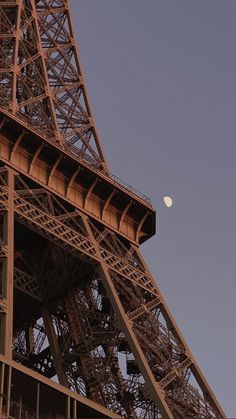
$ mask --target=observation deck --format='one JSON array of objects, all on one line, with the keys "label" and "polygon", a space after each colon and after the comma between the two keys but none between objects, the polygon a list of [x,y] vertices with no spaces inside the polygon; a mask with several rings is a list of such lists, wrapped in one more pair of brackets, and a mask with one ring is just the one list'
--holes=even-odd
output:
[{"label": "observation deck", "polygon": [[87,155],[83,155],[75,146],[67,144],[62,145],[35,130],[24,121],[14,116],[5,109],[0,109],[0,158],[3,163],[9,165],[17,172],[31,179],[33,188],[41,186],[52,192],[65,201],[75,209],[77,208],[115,232],[137,245],[142,243],[155,234],[155,221],[156,213],[151,204],[151,200],[115,176],[109,173],[100,165]]}]

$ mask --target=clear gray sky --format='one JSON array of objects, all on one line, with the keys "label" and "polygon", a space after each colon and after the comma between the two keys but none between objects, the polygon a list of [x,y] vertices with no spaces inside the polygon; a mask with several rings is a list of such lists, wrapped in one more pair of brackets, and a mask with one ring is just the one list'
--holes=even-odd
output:
[{"label": "clear gray sky", "polygon": [[[236,303],[236,195],[235,191],[236,171],[235,165],[236,155],[236,0],[177,0],[72,0],[74,16],[82,64],[99,133],[112,171],[151,197],[153,205],[158,210],[158,235],[143,246],[143,253],[183,333],[209,382],[229,417],[236,417],[235,391],[236,387]],[[174,206],[167,210],[161,201],[165,194],[174,198]]]}]

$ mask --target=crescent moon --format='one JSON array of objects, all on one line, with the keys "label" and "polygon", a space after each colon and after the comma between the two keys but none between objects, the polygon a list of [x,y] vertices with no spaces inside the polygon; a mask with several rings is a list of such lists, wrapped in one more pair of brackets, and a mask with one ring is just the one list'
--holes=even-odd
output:
[{"label": "crescent moon", "polygon": [[167,196],[166,195],[163,199],[165,206],[169,208],[173,205],[173,201],[171,197]]}]

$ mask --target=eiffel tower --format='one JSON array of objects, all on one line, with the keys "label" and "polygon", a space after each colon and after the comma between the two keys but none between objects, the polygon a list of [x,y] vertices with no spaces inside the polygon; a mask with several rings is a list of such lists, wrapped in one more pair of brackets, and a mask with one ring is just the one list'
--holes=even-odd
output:
[{"label": "eiffel tower", "polygon": [[224,413],[197,364],[177,326],[139,250],[139,246],[155,233],[155,211],[147,198],[116,178],[110,173],[92,116],[76,49],[69,0],[0,0],[0,271],[0,418],[28,419],[125,418],[132,419],[185,418],[217,419],[225,417]]}]

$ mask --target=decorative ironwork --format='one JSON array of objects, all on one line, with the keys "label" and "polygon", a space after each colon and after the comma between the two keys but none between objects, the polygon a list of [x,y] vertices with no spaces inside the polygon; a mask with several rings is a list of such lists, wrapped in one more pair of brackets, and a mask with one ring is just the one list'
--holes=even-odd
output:
[{"label": "decorative ironwork", "polygon": [[0,2],[0,20],[1,24],[0,33],[0,88],[1,106],[24,121],[52,141],[59,143],[62,148],[68,149],[73,153],[93,165],[97,165],[106,169],[107,167],[104,156],[93,121],[76,50],[75,42],[67,0],[12,0]]},{"label": "decorative ironwork", "polygon": [[[0,0],[0,109],[4,116],[0,128],[0,331],[0,353],[7,365],[16,362],[33,374],[38,371],[44,379],[56,377],[64,392],[71,390],[89,399],[88,403],[111,414],[103,417],[125,417],[130,419],[177,418],[221,419],[224,414],[181,334],[139,250],[139,244],[154,233],[153,217],[148,218],[152,209],[145,196],[140,201],[126,185],[125,194],[121,196],[122,186],[108,174],[108,169],[94,126],[76,51],[68,1],[64,0]],[[17,417],[24,417],[19,412],[20,406],[10,386],[10,378],[5,380],[2,361],[0,361],[0,413],[10,415],[11,399],[17,407]],[[39,411],[41,404],[38,389],[32,412]],[[63,394],[63,417],[72,418],[70,406],[66,408]],[[15,121],[21,121],[19,133],[14,137]],[[79,167],[71,167],[73,154],[77,156]],[[7,395],[1,395],[5,388],[4,380],[8,383]],[[77,184],[73,192],[76,176],[82,177]],[[46,164],[53,155],[51,167]],[[26,135],[27,125],[31,136]],[[89,172],[88,165],[96,170]],[[28,397],[24,398],[28,409]],[[62,150],[69,151],[64,157]]]}]

